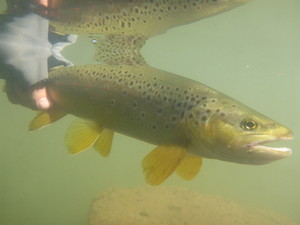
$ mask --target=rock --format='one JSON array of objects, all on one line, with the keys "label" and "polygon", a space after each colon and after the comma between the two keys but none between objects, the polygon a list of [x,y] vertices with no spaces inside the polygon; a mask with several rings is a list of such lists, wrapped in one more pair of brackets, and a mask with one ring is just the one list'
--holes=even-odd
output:
[{"label": "rock", "polygon": [[107,191],[98,194],[92,203],[89,215],[89,225],[297,225],[297,223],[279,215],[260,209],[243,206],[232,201],[219,196],[198,193],[184,188],[174,187],[150,187],[139,187],[130,189],[122,188],[113,188]]}]

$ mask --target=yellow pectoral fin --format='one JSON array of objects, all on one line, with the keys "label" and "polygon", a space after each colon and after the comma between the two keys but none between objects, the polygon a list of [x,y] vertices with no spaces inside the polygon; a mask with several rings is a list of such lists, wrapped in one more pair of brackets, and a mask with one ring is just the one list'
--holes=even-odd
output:
[{"label": "yellow pectoral fin", "polygon": [[104,157],[108,156],[110,152],[113,138],[114,132],[111,130],[107,129],[103,129],[103,130],[96,141],[93,146],[95,150],[101,154]]},{"label": "yellow pectoral fin", "polygon": [[160,184],[172,174],[176,169],[184,157],[186,152],[186,149],[176,146],[158,146],[145,157],[142,163],[144,175],[147,182],[151,185],[158,185]]},{"label": "yellow pectoral fin", "polygon": [[202,164],[202,159],[201,157],[190,154],[187,153],[183,159],[180,163],[176,170],[176,174],[182,178],[186,180],[192,180],[199,172],[201,168]]},{"label": "yellow pectoral fin", "polygon": [[68,148],[69,152],[69,153],[74,154],[78,153],[88,148],[93,145],[98,138],[100,134],[103,130],[98,124],[93,122],[81,120],[77,121],[74,121],[69,128],[66,134],[65,139],[65,143]]},{"label": "yellow pectoral fin", "polygon": [[39,129],[56,121],[66,115],[66,113],[62,112],[63,111],[56,109],[51,110],[46,112],[38,112],[36,117],[30,122],[29,127],[29,131],[33,131]]}]

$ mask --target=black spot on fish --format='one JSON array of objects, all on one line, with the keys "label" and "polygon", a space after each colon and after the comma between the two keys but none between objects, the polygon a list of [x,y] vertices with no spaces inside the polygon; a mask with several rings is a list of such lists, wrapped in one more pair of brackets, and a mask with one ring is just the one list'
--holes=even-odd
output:
[{"label": "black spot on fish", "polygon": [[132,104],[132,108],[135,109],[137,108],[137,102],[133,102]]},{"label": "black spot on fish", "polygon": [[189,105],[187,108],[187,110],[189,110],[193,108],[193,105]]},{"label": "black spot on fish", "polygon": [[206,116],[202,116],[201,120],[204,122],[208,119],[207,118]]},{"label": "black spot on fish", "polygon": [[157,111],[158,114],[162,114],[163,111],[162,108],[158,108]]},{"label": "black spot on fish", "polygon": [[115,106],[116,102],[114,99],[111,99],[110,101],[110,105],[113,106]]}]

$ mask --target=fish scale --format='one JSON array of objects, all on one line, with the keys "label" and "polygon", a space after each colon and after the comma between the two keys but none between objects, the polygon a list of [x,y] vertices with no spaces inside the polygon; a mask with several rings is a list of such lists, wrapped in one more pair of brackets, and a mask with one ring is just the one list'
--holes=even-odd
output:
[{"label": "fish scale", "polygon": [[192,80],[146,66],[139,67],[123,66],[115,66],[85,65],[66,68],[62,70],[54,71],[49,74],[48,88],[52,98],[62,109],[66,108],[67,112],[82,118],[92,119],[98,122],[102,126],[157,145],[164,143],[187,141],[185,135],[181,131],[181,126],[184,125],[183,119],[185,114],[194,105],[204,101],[205,97],[215,96],[219,94],[199,83],[196,83]]},{"label": "fish scale", "polygon": [[79,2],[65,1],[64,7],[58,9],[59,15],[55,15],[55,20],[50,21],[51,30],[55,32],[66,34],[72,33],[81,34],[88,34],[95,44],[96,50],[94,59],[104,64],[117,65],[123,64],[130,65],[138,65],[145,64],[145,60],[140,53],[140,49],[148,38],[164,32],[171,28],[176,26],[193,22],[231,9],[250,1],[252,0],[229,0],[231,1],[217,0],[141,0],[113,1],[109,0],[101,1],[89,0],[91,1]]},{"label": "fish scale", "polygon": [[219,0],[132,0],[120,1],[104,0],[102,1],[83,1],[75,3],[71,1],[67,7],[60,8],[59,12],[55,18],[58,21],[52,21],[52,25],[57,32],[66,33],[103,34],[141,36],[148,37],[159,34],[175,26],[185,24],[219,13],[226,11],[245,3],[251,0],[233,0],[229,1]]}]

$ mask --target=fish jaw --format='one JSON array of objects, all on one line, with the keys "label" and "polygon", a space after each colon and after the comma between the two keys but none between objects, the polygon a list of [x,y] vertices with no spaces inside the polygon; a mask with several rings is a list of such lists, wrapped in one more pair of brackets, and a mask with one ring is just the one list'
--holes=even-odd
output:
[{"label": "fish jaw", "polygon": [[256,160],[257,164],[264,164],[290,156],[292,154],[292,150],[290,148],[284,147],[272,147],[264,145],[264,144],[271,143],[278,141],[290,140],[293,139],[293,135],[294,134],[290,133],[285,136],[281,137],[277,137],[261,136],[257,137],[257,139],[263,139],[259,141],[255,141],[245,145],[243,147],[249,155],[253,154],[253,156],[257,156],[260,160]]},{"label": "fish jaw", "polygon": [[[289,140],[293,139],[293,134],[291,130],[280,124],[276,123],[275,127],[270,127],[261,131],[257,132],[243,132],[237,133],[231,137],[231,142],[227,139],[225,151],[227,154],[227,160],[230,161],[245,164],[258,165],[265,164],[282,159],[291,155],[292,151],[290,148],[284,147],[273,147],[265,145],[266,144],[281,141]],[[222,153],[220,157],[225,157]],[[275,124],[275,122],[272,123]]]}]

